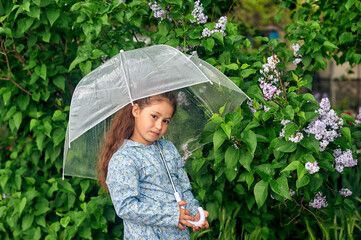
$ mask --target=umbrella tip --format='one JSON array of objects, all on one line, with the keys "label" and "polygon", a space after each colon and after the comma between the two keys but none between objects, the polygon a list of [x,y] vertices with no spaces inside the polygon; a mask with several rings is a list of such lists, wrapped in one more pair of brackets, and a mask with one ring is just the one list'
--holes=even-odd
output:
[{"label": "umbrella tip", "polygon": [[125,51],[122,49],[118,51],[120,52],[118,53],[121,53]]}]

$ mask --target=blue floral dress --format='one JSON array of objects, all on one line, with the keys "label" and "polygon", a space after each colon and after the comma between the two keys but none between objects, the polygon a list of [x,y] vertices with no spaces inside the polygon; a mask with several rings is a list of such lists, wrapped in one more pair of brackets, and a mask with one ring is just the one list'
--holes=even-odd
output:
[{"label": "blue floral dress", "polygon": [[[146,145],[129,140],[124,140],[124,143],[112,157],[108,166],[108,172],[106,181],[115,210],[118,216],[123,219],[124,227],[124,239],[163,239],[189,239],[189,229],[183,230],[178,228],[179,216],[179,207],[173,194],[174,192],[171,183],[164,165],[156,141],[151,145]],[[187,175],[184,169],[184,164],[175,146],[170,142],[163,139],[158,140],[169,168],[174,184],[182,199],[190,203],[185,206],[193,215],[197,213],[198,202],[193,196],[191,192],[191,186]]]}]

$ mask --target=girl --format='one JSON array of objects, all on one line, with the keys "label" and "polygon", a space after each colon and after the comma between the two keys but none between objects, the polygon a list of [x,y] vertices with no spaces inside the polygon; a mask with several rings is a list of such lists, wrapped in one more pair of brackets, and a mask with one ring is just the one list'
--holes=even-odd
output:
[{"label": "girl", "polygon": [[[176,99],[172,93],[166,93],[135,101],[133,107],[129,104],[117,113],[107,134],[102,150],[98,167],[99,173],[99,182],[104,189],[109,192],[117,215],[123,219],[124,227],[124,239],[189,239],[189,233],[184,226],[193,227],[193,231],[209,227],[207,220],[197,228],[185,220],[197,221],[200,215],[191,216],[197,212],[198,202],[192,195],[189,180],[184,169],[184,164],[175,146],[170,142],[160,138],[165,134],[169,123],[176,109]],[[177,203],[174,198],[172,186],[159,152],[162,151],[177,189],[184,201]],[[205,211],[205,216],[208,217],[209,213]]]}]

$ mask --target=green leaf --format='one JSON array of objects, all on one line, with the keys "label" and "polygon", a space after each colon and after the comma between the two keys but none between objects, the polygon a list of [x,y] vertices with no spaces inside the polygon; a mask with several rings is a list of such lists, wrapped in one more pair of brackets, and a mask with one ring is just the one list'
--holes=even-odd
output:
[{"label": "green leaf", "polygon": [[232,63],[224,66],[227,68],[233,70],[237,70],[238,69],[238,65],[236,63]]},{"label": "green leaf", "polygon": [[255,199],[259,210],[264,204],[267,198],[268,192],[268,183],[262,180],[255,184],[254,191]]},{"label": "green leaf", "polygon": [[[212,35],[212,37],[216,39],[223,45],[224,45],[224,38],[222,34],[223,33],[218,32],[214,32]],[[238,69],[238,66],[237,67]]]},{"label": "green leaf", "polygon": [[195,175],[196,174],[197,174],[200,169],[204,164],[205,162],[205,158],[197,158],[193,160],[192,161],[192,169]]},{"label": "green leaf", "polygon": [[268,182],[272,179],[275,173],[275,171],[272,166],[271,164],[264,164],[260,165],[255,168],[256,172],[260,175],[263,181]]},{"label": "green leaf", "polygon": [[257,146],[257,139],[256,135],[252,130],[248,130],[248,131],[243,132],[241,136],[241,140],[245,143],[246,143],[248,151],[250,152],[252,156],[253,156]]},{"label": "green leaf", "polygon": [[166,2],[177,5],[180,7],[182,7],[182,5],[183,1],[181,0],[166,0]]},{"label": "green leaf", "polygon": [[52,137],[54,145],[54,147],[61,143],[64,139],[65,137],[65,133],[64,129],[60,128],[58,128],[53,132]]},{"label": "green leaf", "polygon": [[302,58],[302,62],[305,68],[307,68],[310,64],[312,60],[312,57],[309,55],[304,55]]},{"label": "green leaf", "polygon": [[35,73],[43,79],[46,80],[47,74],[47,68],[45,64],[43,62],[40,66],[38,65],[35,69]]},{"label": "green leaf", "polygon": [[309,175],[305,175],[301,178],[298,178],[296,181],[296,188],[298,189],[302,187],[307,185],[310,181],[310,177]]},{"label": "green leaf", "polygon": [[340,35],[339,40],[340,44],[349,43],[349,42],[353,42],[356,36],[351,34],[350,32],[344,32]]},{"label": "green leaf", "polygon": [[59,75],[55,77],[54,76],[53,81],[54,85],[64,91],[65,91],[65,77],[61,75]]},{"label": "green leaf", "polygon": [[350,143],[351,141],[351,132],[349,128],[347,127],[345,127],[341,129],[341,133],[345,138],[346,136],[346,138]]},{"label": "green leaf", "polygon": [[22,121],[22,112],[16,112],[13,117],[14,121],[14,122],[16,129],[19,129],[20,127],[20,125]]},{"label": "green leaf", "polygon": [[202,43],[206,50],[211,51],[212,51],[214,46],[215,42],[213,38],[208,38],[203,40],[202,39]]},{"label": "green leaf", "polygon": [[274,151],[281,152],[285,152],[289,153],[290,152],[294,152],[296,150],[297,146],[297,144],[289,141],[285,141],[282,137],[281,139],[276,139],[272,141],[275,141]]},{"label": "green leaf", "polygon": [[63,228],[66,228],[70,222],[71,218],[69,216],[65,216],[67,217],[64,217],[60,219],[60,223]]},{"label": "green leaf", "polygon": [[312,192],[316,192],[320,190],[320,188],[323,184],[323,179],[321,174],[317,173],[316,173],[312,175],[310,179],[309,185],[311,193]]},{"label": "green leaf", "polygon": [[308,93],[306,93],[302,95],[302,98],[307,101],[311,101],[317,103],[316,99],[315,98],[312,94]]},{"label": "green leaf", "polygon": [[11,91],[6,91],[8,92],[3,93],[3,97],[4,105],[7,106],[9,104],[11,97],[12,94]]},{"label": "green leaf", "polygon": [[356,2],[356,0],[348,0],[345,5],[345,7],[348,11]]},{"label": "green leaf", "polygon": [[49,8],[46,11],[46,15],[48,20],[49,20],[50,25],[51,27],[58,18],[59,18],[60,14],[60,9],[53,8]]},{"label": "green leaf", "polygon": [[249,151],[246,151],[242,149],[240,149],[240,154],[239,161],[242,166],[248,171],[250,172],[251,170],[251,164],[253,160],[253,157]]},{"label": "green leaf", "polygon": [[297,169],[301,163],[298,161],[294,161],[292,162],[285,168],[280,172],[288,171],[292,171]]},{"label": "green leaf", "polygon": [[27,200],[25,199],[27,198],[23,197],[19,205],[18,206],[14,206],[16,207],[19,214],[21,216],[22,213],[26,205]]},{"label": "green leaf", "polygon": [[232,145],[228,147],[225,153],[225,162],[227,169],[233,169],[236,167],[238,160],[239,162],[240,156],[240,152],[237,148],[236,150],[233,145]]},{"label": "green leaf", "polygon": [[68,72],[69,72],[75,68],[78,64],[88,59],[88,56],[81,55],[83,56],[77,56],[72,62],[69,67]]},{"label": "green leaf", "polygon": [[328,41],[325,41],[323,44],[324,46],[330,48],[334,48],[332,49],[338,48],[336,45]]},{"label": "green leaf", "polygon": [[226,123],[228,124],[223,123],[222,122],[221,127],[226,135],[227,135],[228,139],[232,138],[231,137],[232,123],[230,120],[229,122]]},{"label": "green leaf", "polygon": [[32,224],[34,219],[34,215],[32,214],[29,214],[25,215],[22,219],[22,231],[27,231],[25,230],[29,229]]},{"label": "green leaf", "polygon": [[27,95],[19,95],[16,100],[17,103],[21,110],[25,111],[30,101],[30,96],[26,94]]},{"label": "green leaf", "polygon": [[320,149],[319,145],[319,141],[316,140],[314,136],[314,135],[304,137],[301,141],[300,144],[307,149],[315,153],[319,153],[319,149]]},{"label": "green leaf", "polygon": [[66,118],[66,114],[59,110],[56,110],[53,115],[52,120],[55,121],[64,121]]},{"label": "green leaf", "polygon": [[257,69],[245,69],[241,71],[241,76],[244,78],[246,78],[253,74],[257,72]]},{"label": "green leaf", "polygon": [[39,150],[42,151],[44,146],[44,142],[45,136],[44,134],[39,134],[36,138],[36,143]]},{"label": "green leaf", "polygon": [[292,134],[298,130],[298,126],[295,123],[291,122],[287,124],[286,123],[284,136],[287,141],[288,141],[288,140]]},{"label": "green leaf", "polygon": [[227,136],[222,129],[218,129],[214,134],[213,138],[214,150],[215,151],[219,150],[218,149],[223,143],[227,137]]},{"label": "green leaf", "polygon": [[270,185],[272,190],[276,193],[288,199],[292,199],[291,198],[289,191],[288,181],[286,176],[284,175],[283,175],[276,180],[272,180]]}]

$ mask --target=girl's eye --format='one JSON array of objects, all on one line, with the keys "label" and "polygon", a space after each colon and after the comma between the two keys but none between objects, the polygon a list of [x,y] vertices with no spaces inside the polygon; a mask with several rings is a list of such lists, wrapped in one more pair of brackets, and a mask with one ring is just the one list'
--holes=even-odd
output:
[{"label": "girl's eye", "polygon": [[158,117],[156,115],[152,115],[151,114],[152,118],[156,119]]},{"label": "girl's eye", "polygon": [[169,124],[170,121],[168,120],[163,120],[164,123]]}]

